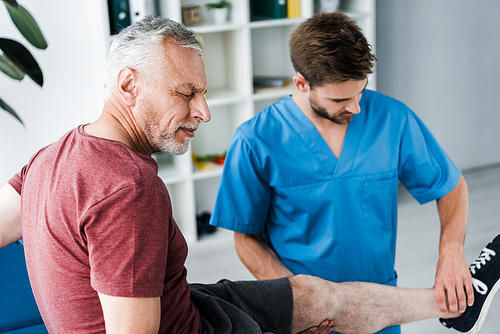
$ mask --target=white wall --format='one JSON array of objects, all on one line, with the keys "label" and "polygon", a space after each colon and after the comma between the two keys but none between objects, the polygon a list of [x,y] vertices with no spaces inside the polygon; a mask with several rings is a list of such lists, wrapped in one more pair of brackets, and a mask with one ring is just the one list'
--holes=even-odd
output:
[{"label": "white wall", "polygon": [[106,37],[107,19],[104,13],[106,0],[50,0],[46,1],[32,0],[18,0],[20,4],[27,8],[37,21],[49,44],[48,48],[43,51],[33,48],[16,29],[11,20],[3,2],[0,2],[0,37],[10,38],[20,42],[30,50],[42,69],[45,82],[42,89],[27,77],[20,83],[0,73],[0,97],[12,107],[23,119],[25,127],[6,112],[0,109],[0,186],[22,167],[38,149],[56,140],[64,133],[80,124],[90,122],[99,116],[102,105],[102,92],[104,67],[108,40]]},{"label": "white wall", "polygon": [[377,22],[378,90],[401,100],[411,107],[426,123],[445,149],[460,168],[467,169],[500,162],[500,107],[498,100],[500,89],[500,1],[496,0],[377,0]]}]

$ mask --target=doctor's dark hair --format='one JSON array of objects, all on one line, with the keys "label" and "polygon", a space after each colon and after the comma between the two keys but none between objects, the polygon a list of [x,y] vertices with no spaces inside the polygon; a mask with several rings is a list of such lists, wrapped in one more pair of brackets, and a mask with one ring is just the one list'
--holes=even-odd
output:
[{"label": "doctor's dark hair", "polygon": [[372,72],[376,57],[372,52],[371,48],[361,30],[356,23],[343,13],[319,13],[310,18],[297,27],[292,34],[289,42],[291,61],[296,72],[300,73],[309,83],[310,87],[319,86],[326,83],[339,83],[351,80],[363,80]]},{"label": "doctor's dark hair", "polygon": [[169,53],[165,41],[172,40],[180,46],[193,49],[201,55],[203,52],[203,46],[197,38],[196,33],[180,24],[167,18],[150,15],[124,29],[115,37],[110,49],[105,76],[105,85],[104,87],[105,99],[109,98],[111,90],[116,86],[116,82],[119,71],[123,68],[130,68],[149,78],[158,68],[163,63],[169,59],[165,56]]}]

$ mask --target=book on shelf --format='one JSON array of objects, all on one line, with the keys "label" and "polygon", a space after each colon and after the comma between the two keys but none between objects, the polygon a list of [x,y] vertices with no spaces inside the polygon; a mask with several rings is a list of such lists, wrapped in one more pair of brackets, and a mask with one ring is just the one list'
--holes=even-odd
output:
[{"label": "book on shelf", "polygon": [[287,17],[287,0],[250,0],[250,17],[251,21],[267,20],[274,19],[281,19]]},{"label": "book on shelf", "polygon": [[128,0],[108,0],[108,7],[110,27],[110,31],[112,35],[119,33],[123,29],[131,24],[130,5]]},{"label": "book on shelf", "polygon": [[108,0],[108,7],[110,27],[110,31],[112,35],[119,33],[123,29],[132,24],[142,19],[149,14],[154,14],[156,11],[154,0]]},{"label": "book on shelf", "polygon": [[300,17],[300,0],[287,0],[287,17],[290,18],[296,18]]}]

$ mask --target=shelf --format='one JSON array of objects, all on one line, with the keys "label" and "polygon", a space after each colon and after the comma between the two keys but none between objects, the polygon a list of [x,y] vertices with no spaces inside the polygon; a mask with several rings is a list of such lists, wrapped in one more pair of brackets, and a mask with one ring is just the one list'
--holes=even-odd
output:
[{"label": "shelf", "polygon": [[192,178],[194,180],[201,180],[214,178],[219,177],[222,175],[223,167],[214,164],[210,164],[210,166],[211,170],[204,171],[200,171],[198,170],[193,173]]},{"label": "shelf", "polygon": [[153,154],[153,158],[157,161],[158,165],[158,174],[166,184],[172,184],[184,182],[189,178],[191,162],[189,159],[190,154],[190,148],[185,155],[171,155],[163,153],[157,153]]},{"label": "shelf", "polygon": [[219,185],[220,177],[215,177],[211,178],[206,178],[195,180],[194,179],[193,184],[195,199],[195,211],[197,215],[206,212],[211,213],[215,204],[215,200]]},{"label": "shelf", "polygon": [[201,34],[226,32],[236,30],[245,29],[247,25],[245,24],[240,24],[228,22],[229,23],[223,24],[210,24],[191,27],[188,27],[197,33]]},{"label": "shelf", "polygon": [[248,24],[251,29],[268,28],[284,26],[294,26],[298,25],[304,21],[306,19],[302,18],[287,18],[283,19],[266,20],[258,21],[254,21]]},{"label": "shelf", "polygon": [[209,164],[208,169],[203,171],[193,168],[193,172],[188,174],[180,173],[175,167],[171,166],[163,166],[159,168],[159,172],[158,174],[165,184],[171,185],[186,182],[193,180],[200,180],[213,178],[220,177],[222,174],[223,167],[219,165],[213,164]]},{"label": "shelf", "polygon": [[212,33],[206,33],[202,35],[205,45],[204,57],[208,91],[207,92],[207,98],[212,105],[217,104],[239,102],[241,98],[249,95],[250,87],[250,83],[247,79],[250,74],[248,66],[241,66],[242,63],[250,63],[250,39],[248,30],[242,29]]},{"label": "shelf", "polygon": [[208,106],[212,107],[230,104],[242,102],[248,99],[249,94],[244,94],[239,92],[235,90],[223,88],[214,88],[208,90],[206,97]]},{"label": "shelf", "polygon": [[212,118],[210,122],[200,125],[191,144],[192,152],[201,156],[209,154],[222,154],[228,149],[232,134],[237,127],[252,116],[253,112],[252,104],[249,100],[245,102],[218,106],[210,108]]},{"label": "shelf", "polygon": [[[278,25],[270,27],[264,25],[257,29],[251,29],[252,60],[252,76],[262,76],[267,77],[271,76],[292,78],[295,74],[293,67],[290,60],[288,42],[292,33],[296,26],[301,20],[286,20],[295,22],[295,25]],[[279,94],[278,90],[272,90],[271,93],[265,92],[262,98],[267,98],[265,94]],[[286,88],[284,94],[289,93]],[[262,94],[257,92],[255,95]]]},{"label": "shelf", "polygon": [[248,29],[270,28],[274,27],[287,26],[295,26],[303,22],[305,18],[287,18],[283,19],[265,20],[260,21],[256,21],[245,23],[236,23],[228,22],[224,24],[216,24],[210,23],[196,26],[188,27],[197,33],[201,34],[227,32],[235,30]]},{"label": "shelf", "polygon": [[163,168],[159,169],[159,173],[158,174],[163,181],[167,184],[173,184],[177,183],[184,182],[188,179],[186,175],[182,174],[177,170],[173,167],[165,167],[167,168]]},{"label": "shelf", "polygon": [[261,88],[255,89],[252,98],[254,101],[258,101],[271,99],[288,95],[295,93],[297,91],[295,86],[292,84],[293,85],[288,85],[284,87],[274,88]]}]

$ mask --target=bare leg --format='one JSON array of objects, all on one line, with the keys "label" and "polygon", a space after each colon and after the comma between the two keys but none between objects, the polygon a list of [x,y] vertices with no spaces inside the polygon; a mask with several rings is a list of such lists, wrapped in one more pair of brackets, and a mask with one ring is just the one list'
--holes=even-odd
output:
[{"label": "bare leg", "polygon": [[343,333],[373,333],[390,326],[431,318],[443,318],[450,317],[450,314],[444,313],[439,310],[435,297],[433,289],[406,289],[370,283],[358,282],[334,283],[315,277],[301,275],[290,278],[293,291],[294,308],[292,322],[292,332],[297,332],[321,323],[325,319],[334,320],[334,330]]}]

